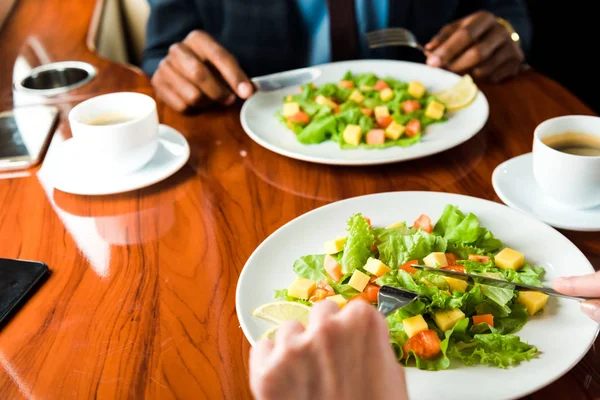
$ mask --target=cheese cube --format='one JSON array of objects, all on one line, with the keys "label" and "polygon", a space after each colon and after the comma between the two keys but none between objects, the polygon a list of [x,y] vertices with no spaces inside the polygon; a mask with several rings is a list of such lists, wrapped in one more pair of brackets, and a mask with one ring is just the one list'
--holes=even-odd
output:
[{"label": "cheese cube", "polygon": [[288,294],[289,296],[301,299],[308,300],[316,288],[316,282],[313,280],[302,278],[297,278],[288,288]]},{"label": "cheese cube", "polygon": [[350,124],[346,126],[346,127],[343,133],[343,138],[345,142],[354,146],[358,146],[360,143],[362,135],[362,129],[357,125]]},{"label": "cheese cube", "polygon": [[390,115],[388,107],[386,105],[382,105],[380,106],[376,106],[374,110],[374,114],[376,118],[384,118],[389,116]]},{"label": "cheese cube", "polygon": [[468,282],[457,278],[449,277],[445,277],[446,282],[447,281],[451,291],[456,291],[464,293],[466,290],[468,286]]},{"label": "cheese cube", "polygon": [[371,86],[365,85],[363,84],[359,86],[359,89],[363,91],[369,91],[373,90],[373,87]]},{"label": "cheese cube", "polygon": [[385,133],[386,137],[392,140],[397,140],[403,134],[405,130],[404,126],[397,123],[397,122],[393,121],[385,130]]},{"label": "cheese cube", "polygon": [[315,99],[315,102],[321,105],[325,105],[331,107],[329,108],[334,108],[337,104],[330,99],[322,95],[318,95]]},{"label": "cheese cube", "polygon": [[442,331],[446,331],[453,328],[459,320],[465,318],[465,314],[461,310],[457,308],[458,309],[445,310],[441,310],[434,313],[434,320],[436,324]]},{"label": "cheese cube", "polygon": [[397,222],[395,223],[390,225],[385,228],[387,229],[391,229],[403,226],[405,226],[405,223],[403,222]]},{"label": "cheese cube", "polygon": [[427,324],[422,315],[418,315],[405,319],[402,322],[404,331],[406,332],[409,338],[421,332],[429,329]]},{"label": "cheese cube", "polygon": [[340,294],[338,294],[338,295],[326,297],[325,300],[329,300],[335,302],[341,308],[342,308],[349,302]]},{"label": "cheese cube", "polygon": [[424,258],[423,261],[425,265],[434,268],[443,267],[448,265],[447,259],[445,253],[439,252],[433,252]]},{"label": "cheese cube", "polygon": [[349,97],[349,99],[359,104],[360,104],[364,101],[365,97],[365,96],[361,94],[358,90],[354,90]]},{"label": "cheese cube", "polygon": [[369,282],[370,278],[369,275],[366,274],[358,270],[355,270],[348,283],[349,286],[355,289],[360,292],[362,292]]},{"label": "cheese cube", "polygon": [[299,104],[295,102],[292,102],[288,103],[284,103],[283,107],[283,111],[282,113],[284,117],[289,117],[294,115],[298,113],[300,110]]},{"label": "cheese cube", "polygon": [[364,267],[365,270],[378,277],[380,277],[386,273],[391,271],[391,268],[390,268],[382,262],[380,260],[370,257]]},{"label": "cheese cube", "polygon": [[328,254],[336,254],[343,250],[345,244],[346,238],[347,237],[339,237],[333,240],[329,240],[324,243],[325,253]]},{"label": "cheese cube", "polygon": [[394,96],[393,90],[390,88],[385,88],[380,91],[380,97],[382,101],[387,101],[391,100]]},{"label": "cheese cube", "polygon": [[420,99],[425,93],[425,88],[421,82],[415,81],[411,81],[408,86],[408,90],[407,90],[410,95],[418,99]]},{"label": "cheese cube", "polygon": [[532,316],[545,307],[549,296],[544,293],[532,291],[521,291],[516,299],[516,303],[523,305],[526,307],[529,315]]},{"label": "cheese cube", "polygon": [[433,119],[438,120],[442,118],[444,114],[445,106],[442,104],[438,102],[434,101],[432,101],[427,107],[424,114],[428,117]]},{"label": "cheese cube", "polygon": [[517,270],[523,267],[524,263],[524,254],[509,248],[505,248],[497,254],[494,258],[495,263],[499,268],[508,269],[512,269]]}]

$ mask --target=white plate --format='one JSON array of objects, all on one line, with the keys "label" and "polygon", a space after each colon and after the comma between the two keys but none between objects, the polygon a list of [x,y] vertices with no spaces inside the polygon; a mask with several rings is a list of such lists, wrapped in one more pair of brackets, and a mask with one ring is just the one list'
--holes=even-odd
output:
[{"label": "white plate", "polygon": [[[489,111],[488,103],[484,95],[480,92],[472,104],[461,110],[449,114],[447,122],[427,127],[420,143],[407,148],[396,147],[379,150],[358,149],[354,150],[341,150],[338,144],[331,141],[313,145],[305,145],[298,142],[294,134],[282,124],[275,115],[276,111],[282,107],[284,96],[298,93],[298,87],[291,87],[272,92],[259,92],[246,101],[241,111],[241,122],[244,129],[253,140],[265,148],[285,156],[310,162],[339,165],[376,165],[410,160],[427,156],[450,149],[468,140],[481,130],[487,120]],[[346,71],[350,70],[354,73],[371,72],[383,77],[389,76],[404,81],[417,80],[423,82],[429,92],[436,92],[449,88],[459,81],[461,77],[453,73],[421,64],[401,61],[377,60],[361,60],[328,64],[317,67],[322,70],[321,76],[314,82],[317,86],[327,83],[338,82]]]},{"label": "white plate", "polygon": [[532,153],[527,153],[504,162],[495,169],[492,176],[492,183],[495,191],[502,201],[509,206],[527,213],[538,219],[558,228],[579,231],[600,231],[600,207],[584,210],[580,210],[569,208],[555,201],[544,194],[535,182],[532,170]]},{"label": "white plate", "polygon": [[[236,295],[237,315],[246,336],[251,343],[255,343],[263,332],[272,325],[251,315],[252,311],[261,304],[273,301],[273,290],[287,287],[296,278],[291,266],[297,257],[309,254],[322,253],[323,241],[343,234],[346,222],[352,214],[360,212],[369,217],[375,226],[384,226],[399,221],[413,221],[423,212],[437,222],[446,204],[458,205],[463,212],[472,212],[479,217],[480,221],[508,246],[524,252],[528,260],[546,269],[546,283],[555,278],[567,275],[581,275],[594,272],[593,267],[576,246],[554,229],[524,214],[497,203],[460,195],[430,192],[395,192],[358,197],[327,205],[299,217],[279,229],[266,239],[249,258],[239,278]],[[439,399],[442,392],[444,399],[479,399],[484,392],[487,400],[516,398],[533,392],[547,385],[568,371],[585,355],[597,335],[598,325],[582,314],[576,301],[551,298],[543,314],[532,319],[518,334],[525,341],[536,346],[541,352],[538,358],[506,370],[482,366],[471,367],[461,366],[459,362],[453,362],[452,369],[432,372],[410,368],[406,370],[411,399]]]},{"label": "white plate", "polygon": [[44,163],[44,167],[49,169],[51,183],[55,188],[68,193],[83,195],[104,195],[120,193],[135,190],[155,184],[169,177],[179,170],[188,161],[190,154],[190,148],[184,136],[173,128],[165,125],[159,125],[159,144],[155,156],[142,168],[126,175],[92,176],[85,166],[78,165],[76,161],[78,160],[76,142],[72,139],[66,140],[57,151],[51,152]]}]

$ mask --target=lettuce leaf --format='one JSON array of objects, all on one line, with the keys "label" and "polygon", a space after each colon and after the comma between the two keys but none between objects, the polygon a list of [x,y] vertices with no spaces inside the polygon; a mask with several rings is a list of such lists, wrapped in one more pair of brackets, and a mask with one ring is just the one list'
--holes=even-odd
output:
[{"label": "lettuce leaf", "polygon": [[288,290],[286,289],[283,289],[279,290],[275,290],[274,297],[274,299],[282,301],[289,301],[301,303],[312,307],[312,303],[310,301],[304,300],[289,296],[288,294]]},{"label": "lettuce leaf", "polygon": [[[459,210],[457,206],[447,205],[442,215],[434,227],[434,234],[441,236],[448,242],[449,247],[456,247],[459,252],[461,247],[468,246],[480,249],[486,252],[492,252],[498,250],[502,247],[502,242],[494,237],[492,233],[486,229],[480,226],[479,220],[474,214],[470,213],[466,216]],[[462,256],[465,254],[458,254]]]},{"label": "lettuce leaf", "polygon": [[506,368],[531,359],[537,354],[537,348],[522,342],[518,336],[510,335],[503,335],[496,333],[480,334],[475,335],[473,340],[468,342],[457,342],[452,344],[447,353],[450,356],[460,359],[465,365],[484,364],[494,365],[501,368]]},{"label": "lettuce leaf", "polygon": [[508,281],[542,287],[543,278],[545,273],[545,269],[526,263],[520,270],[506,269],[498,268],[493,261],[484,264],[478,262],[466,260],[461,260],[457,263],[464,266],[467,273],[475,274],[490,273],[500,273],[504,279]]},{"label": "lettuce leaf", "polygon": [[409,228],[405,226],[389,229],[377,229],[374,231],[377,237],[376,244],[379,251],[379,256],[380,260],[393,269],[397,268],[410,260],[421,260],[432,252],[444,252],[446,249],[446,241],[442,238],[438,236],[432,235],[420,229]]},{"label": "lettuce leaf", "polygon": [[357,290],[346,284],[338,284],[332,283],[331,286],[334,290],[336,294],[340,294],[345,297],[343,298],[349,299],[358,294],[360,293]]},{"label": "lettuce leaf", "polygon": [[326,273],[324,266],[324,259],[325,255],[309,255],[301,257],[294,262],[293,269],[296,274],[300,277],[317,281],[328,279]]},{"label": "lettuce leaf", "polygon": [[374,256],[370,249],[372,245],[375,241],[375,237],[372,230],[362,214],[358,213],[353,215],[349,220],[347,226],[348,236],[345,244],[341,260],[342,274],[348,274],[352,273],[358,268],[362,268],[366,263],[369,257]]},{"label": "lettuce leaf", "polygon": [[518,304],[514,304],[510,307],[511,311],[508,316],[504,317],[494,318],[494,327],[491,332],[502,334],[509,334],[514,333],[518,331],[525,325],[529,318],[526,307]]},{"label": "lettuce leaf", "polygon": [[316,144],[325,141],[335,133],[337,124],[335,116],[331,115],[330,116],[313,120],[297,135],[297,139],[304,144]]}]

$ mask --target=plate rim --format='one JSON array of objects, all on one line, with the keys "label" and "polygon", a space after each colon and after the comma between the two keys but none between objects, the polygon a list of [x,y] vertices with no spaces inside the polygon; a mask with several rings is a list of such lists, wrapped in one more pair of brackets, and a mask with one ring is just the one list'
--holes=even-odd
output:
[{"label": "plate rim", "polygon": [[[383,165],[404,162],[427,157],[452,149],[468,141],[481,132],[489,120],[490,111],[488,99],[483,92],[479,89],[476,99],[481,97],[485,108],[485,117],[482,122],[469,136],[449,147],[438,149],[433,149],[414,155],[401,158],[395,157],[385,159],[373,160],[361,160],[325,159],[321,157],[296,153],[296,152],[279,147],[262,138],[251,130],[248,124],[246,116],[252,101],[252,97],[245,101],[240,112],[240,120],[243,130],[254,142],[267,149],[277,154],[290,158],[307,162],[328,165],[361,166]],[[312,66],[315,68],[321,68],[343,63],[388,63],[408,64],[416,66],[425,70],[437,70],[437,69],[421,63],[401,60],[379,59],[359,59],[361,60],[341,61],[322,64]],[[461,79],[461,76],[450,71],[443,71]],[[456,111],[461,111],[468,110],[468,106]]]},{"label": "plate rim", "polygon": [[511,158],[500,163],[494,170],[492,174],[492,185],[496,194],[506,206],[522,212],[547,224],[555,228],[567,230],[575,232],[600,232],[600,226],[596,227],[581,227],[581,226],[558,223],[553,219],[539,214],[535,216],[522,208],[516,203],[509,198],[499,189],[501,177],[501,171],[506,169],[506,166],[511,164],[511,162],[515,162],[519,159],[531,158],[533,155],[532,151]]},{"label": "plate rim", "polygon": [[[380,197],[397,194],[430,195],[446,195],[457,198],[466,198],[471,200],[480,201],[495,206],[504,207],[512,212],[519,214],[532,223],[544,225],[565,241],[565,245],[569,246],[575,251],[579,253],[587,262],[586,266],[591,274],[595,271],[593,266],[587,257],[575,244],[562,233],[548,224],[519,209],[512,208],[504,204],[490,200],[462,194],[446,192],[428,191],[391,191],[387,192],[377,193],[356,196],[332,202],[313,209],[294,218],[281,226],[268,235],[255,249],[248,258],[239,275],[236,285],[235,301],[236,313],[237,318],[245,338],[249,343],[252,348],[257,342],[252,339],[244,319],[240,318],[241,302],[241,295],[240,284],[247,271],[247,267],[256,256],[261,248],[266,245],[270,237],[287,229],[297,220],[322,209],[335,206],[339,203],[349,202],[357,199],[371,197]],[[571,364],[565,366],[551,379],[542,383],[533,386],[527,390],[520,393],[514,398],[517,398],[531,394],[553,383],[565,375],[581,361],[589,351],[594,344],[600,330],[600,324],[596,324],[596,329],[585,349]]]}]

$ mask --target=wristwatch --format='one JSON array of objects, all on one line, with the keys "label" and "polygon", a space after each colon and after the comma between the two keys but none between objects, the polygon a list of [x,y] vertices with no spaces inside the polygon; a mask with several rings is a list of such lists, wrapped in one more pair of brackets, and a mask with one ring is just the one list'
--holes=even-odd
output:
[{"label": "wristwatch", "polygon": [[497,22],[504,26],[507,30],[509,33],[511,38],[514,42],[519,43],[520,41],[520,37],[511,24],[506,20],[502,18],[498,17],[497,18]]}]

